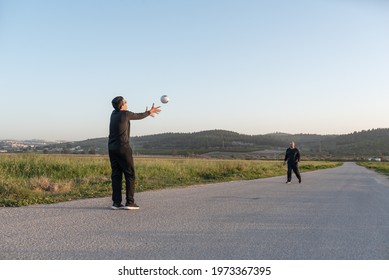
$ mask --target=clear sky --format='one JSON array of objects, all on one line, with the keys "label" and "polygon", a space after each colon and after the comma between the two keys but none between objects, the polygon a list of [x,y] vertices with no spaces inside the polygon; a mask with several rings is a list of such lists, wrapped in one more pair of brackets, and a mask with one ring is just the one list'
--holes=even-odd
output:
[{"label": "clear sky", "polygon": [[0,0],[0,139],[14,139],[79,140],[107,136],[112,99],[119,94],[128,100],[130,111],[142,112],[154,102],[160,106],[159,96],[167,93],[171,100],[157,117],[132,122],[132,135],[146,135],[167,132],[194,132],[212,129],[224,129],[251,135],[279,132],[293,133],[344,134],[367,129],[389,128],[389,1],[379,0],[294,0],[126,0]]}]

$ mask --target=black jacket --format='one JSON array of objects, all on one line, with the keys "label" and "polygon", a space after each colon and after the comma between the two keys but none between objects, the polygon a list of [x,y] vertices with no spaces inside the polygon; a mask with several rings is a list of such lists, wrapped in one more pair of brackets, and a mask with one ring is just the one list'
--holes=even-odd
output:
[{"label": "black jacket", "polygon": [[296,148],[288,148],[286,151],[284,162],[285,161],[289,162],[287,163],[290,164],[295,164],[299,162],[300,160],[300,153],[298,149]]},{"label": "black jacket", "polygon": [[135,113],[124,110],[119,111],[113,111],[111,115],[109,129],[109,137],[108,146],[109,150],[119,150],[123,148],[130,148],[130,120],[137,120],[145,118],[150,115],[150,112],[148,111],[141,113]]}]

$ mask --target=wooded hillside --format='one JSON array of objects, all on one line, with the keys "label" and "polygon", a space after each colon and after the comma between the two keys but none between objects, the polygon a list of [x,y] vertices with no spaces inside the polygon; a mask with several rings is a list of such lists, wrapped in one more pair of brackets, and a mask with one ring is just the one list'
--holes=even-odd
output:
[{"label": "wooded hillside", "polygon": [[[304,156],[311,158],[324,159],[366,159],[372,157],[380,157],[384,159],[389,156],[389,129],[372,129],[367,131],[355,132],[344,135],[291,134],[277,133],[262,135],[246,135],[224,130],[214,130],[190,133],[168,133],[144,136],[132,137],[130,141],[135,154],[156,155],[210,156],[219,157],[260,158],[280,158],[288,146],[290,141],[294,141]],[[64,149],[64,153],[71,148],[77,146],[87,153],[96,153],[103,154],[107,153],[107,138],[96,138],[82,141],[61,144],[55,145],[55,147]]]}]

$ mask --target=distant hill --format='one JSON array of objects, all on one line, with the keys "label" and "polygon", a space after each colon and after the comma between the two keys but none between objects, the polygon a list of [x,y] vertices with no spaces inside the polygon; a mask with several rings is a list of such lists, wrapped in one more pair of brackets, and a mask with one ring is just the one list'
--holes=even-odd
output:
[{"label": "distant hill", "polygon": [[[348,159],[352,160],[373,157],[389,157],[389,129],[374,129],[366,131],[356,132],[345,135],[290,134],[282,133],[275,133],[263,135],[246,135],[224,130],[213,130],[190,133],[167,133],[143,136],[136,136],[131,138],[131,143],[134,153],[138,154],[153,155],[172,155],[226,157],[251,158],[280,158],[283,154],[288,146],[290,141],[294,141],[304,156],[315,159]],[[64,153],[76,147],[86,153],[91,153],[106,154],[108,138],[96,138],[82,141],[64,143],[52,145],[48,145],[46,149],[64,149]]]}]

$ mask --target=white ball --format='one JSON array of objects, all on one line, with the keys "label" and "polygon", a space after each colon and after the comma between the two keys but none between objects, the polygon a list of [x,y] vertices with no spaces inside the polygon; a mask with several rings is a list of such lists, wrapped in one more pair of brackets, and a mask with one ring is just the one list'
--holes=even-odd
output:
[{"label": "white ball", "polygon": [[162,103],[166,104],[167,103],[169,102],[169,97],[166,95],[161,96],[161,99],[160,99]]}]

